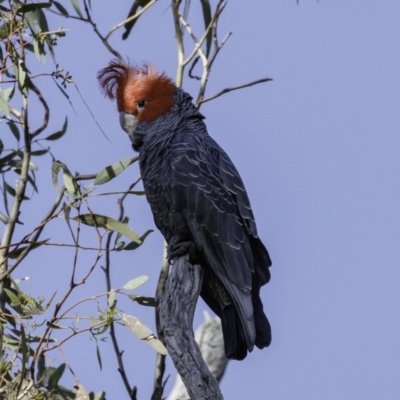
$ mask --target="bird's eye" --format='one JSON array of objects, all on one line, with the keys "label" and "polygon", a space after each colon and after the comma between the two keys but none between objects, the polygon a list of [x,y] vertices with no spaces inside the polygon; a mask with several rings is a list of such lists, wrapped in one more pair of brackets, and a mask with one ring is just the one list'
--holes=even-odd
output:
[{"label": "bird's eye", "polygon": [[143,110],[145,106],[145,101],[143,100],[141,100],[137,102],[137,108],[139,111]]}]

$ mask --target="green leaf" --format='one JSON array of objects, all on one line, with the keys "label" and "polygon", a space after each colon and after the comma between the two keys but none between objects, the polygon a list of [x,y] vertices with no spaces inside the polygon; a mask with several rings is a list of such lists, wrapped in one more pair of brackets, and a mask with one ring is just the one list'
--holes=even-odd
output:
[{"label": "green leaf", "polygon": [[131,332],[135,334],[139,339],[143,340],[149,345],[161,354],[165,355],[167,354],[167,350],[161,341],[156,338],[153,334],[149,328],[136,318],[132,316],[124,314],[120,314],[121,317],[125,324]]},{"label": "green leaf", "polygon": [[41,353],[37,364],[37,375],[36,380],[38,381],[42,381],[42,379],[44,376],[46,372],[45,357],[43,353]]},{"label": "green leaf", "polygon": [[137,233],[131,230],[126,224],[105,216],[97,214],[83,214],[85,215],[80,215],[71,219],[78,220],[87,225],[91,226],[95,226],[118,232],[136,242],[141,243],[140,237]]},{"label": "green leaf", "polygon": [[38,37],[37,39],[36,37],[35,40],[33,42],[33,47],[36,58],[39,63],[43,63],[44,64],[46,60],[46,55],[43,42],[39,41]]},{"label": "green leaf", "polygon": [[[124,247],[125,243],[122,245],[121,244],[120,239],[122,235],[123,234],[118,233],[116,236],[115,242],[114,245],[115,248],[120,250]],[[122,220],[121,222],[125,224],[128,224],[129,220],[129,216],[127,214]]]},{"label": "green leaf", "polygon": [[147,230],[140,238],[140,243],[133,241],[131,242],[122,249],[124,250],[134,250],[141,246],[148,235],[154,231],[152,230]]},{"label": "green leaf", "polygon": [[71,206],[66,204],[64,201],[63,206],[64,216],[69,229],[73,239],[74,243],[77,244],[77,242],[74,235],[73,231],[70,224],[70,214]]},{"label": "green leaf", "polygon": [[45,140],[53,141],[58,139],[62,137],[66,132],[68,124],[67,116],[65,119],[65,121],[61,130],[52,134],[45,138]]},{"label": "green leaf", "polygon": [[44,312],[49,308],[57,293],[57,291],[55,291],[48,302],[47,302],[43,308],[43,312]]},{"label": "green leaf", "polygon": [[43,149],[45,150],[40,150],[34,151],[30,154],[33,156],[41,156],[47,154],[49,151],[49,149]]},{"label": "green leaf", "polygon": [[21,302],[18,296],[11,290],[7,288],[4,288],[4,290],[6,293],[10,301],[10,305],[13,307],[16,307],[21,306]]},{"label": "green leaf", "polygon": [[106,392],[99,392],[95,394],[94,395],[92,391],[90,394],[90,399],[93,400],[106,400],[105,393]]},{"label": "green leaf", "polygon": [[89,394],[85,388],[84,387],[84,386],[79,383],[77,386],[78,387],[78,391],[77,389],[75,400],[90,400]]},{"label": "green leaf", "polygon": [[114,289],[111,289],[108,293],[108,307],[111,308],[114,306],[116,293]]},{"label": "green leaf", "polygon": [[61,191],[58,184],[58,174],[60,170],[63,170],[63,180],[66,190],[71,194],[76,196],[79,192],[79,188],[74,178],[65,164],[58,160],[54,160],[52,164],[52,181],[54,186],[57,191]]},{"label": "green leaf", "polygon": [[59,12],[65,16],[69,16],[68,12],[59,2],[55,1],[53,1],[54,6],[58,9]]},{"label": "green leaf", "polygon": [[99,365],[100,371],[102,371],[102,360],[100,350],[98,345],[96,342],[96,354]]},{"label": "green leaf", "polygon": [[131,280],[125,284],[122,288],[126,290],[133,290],[143,284],[149,279],[148,276],[141,276]]},{"label": "green leaf", "polygon": [[50,8],[51,7],[51,3],[50,2],[48,3],[41,3],[27,4],[23,5],[18,9],[18,13],[25,13],[34,11],[38,9],[46,8]]},{"label": "green leaf", "polygon": [[[142,8],[146,6],[151,0],[134,0],[133,4],[128,14],[127,19],[136,14],[139,10],[139,8]],[[136,18],[131,21],[125,24],[125,31],[123,34],[122,39],[125,40],[127,39],[131,31],[138,19],[139,18]]]},{"label": "green leaf", "polygon": [[10,114],[6,98],[5,94],[1,88],[0,89],[0,109],[4,114],[7,118]]},{"label": "green leaf", "polygon": [[84,19],[83,15],[80,9],[78,0],[71,0],[72,5],[76,12],[78,14],[80,18]]},{"label": "green leaf", "polygon": [[22,59],[18,57],[14,66],[14,70],[18,84],[18,88],[21,93],[22,93],[24,97],[28,97],[27,81],[27,77],[25,64],[23,60]]},{"label": "green leaf", "polygon": [[63,181],[66,189],[69,193],[73,195],[77,195],[79,193],[79,189],[74,177],[72,175],[69,170],[64,170],[63,175]]},{"label": "green leaf", "polygon": [[20,134],[18,128],[14,122],[12,121],[8,121],[7,125],[8,125],[10,129],[17,141],[21,140],[20,139]]},{"label": "green leaf", "polygon": [[114,178],[126,169],[132,162],[132,158],[128,157],[120,161],[108,166],[97,174],[96,179],[95,177],[94,185],[100,185],[105,183],[113,179]]},{"label": "green leaf", "polygon": [[13,97],[15,91],[15,87],[13,86],[11,87],[10,87],[6,89],[5,88],[3,92],[6,99],[6,101],[10,101]]},{"label": "green leaf", "polygon": [[157,307],[158,303],[154,297],[145,296],[141,295],[137,295],[133,294],[134,295],[128,295],[129,298],[134,301],[138,303],[143,306],[156,307]]},{"label": "green leaf", "polygon": [[[203,11],[203,15],[205,30],[207,29],[212,19],[211,13],[211,9],[210,5],[209,0],[200,0],[201,2],[202,7]],[[210,29],[207,36],[206,41],[206,56],[208,56],[211,48],[212,38],[212,29]]]},{"label": "green leaf", "polygon": [[15,197],[16,193],[15,189],[11,187],[8,183],[4,181],[4,185],[6,190],[11,196]]},{"label": "green leaf", "polygon": [[46,325],[52,328],[53,329],[69,329],[69,327],[68,326],[64,326],[52,323],[53,322],[48,321],[47,320]]},{"label": "green leaf", "polygon": [[[28,246],[22,246],[24,247],[19,247],[19,248],[9,253],[9,258],[14,259],[18,258],[21,254]],[[30,250],[33,250],[37,248],[43,244],[43,243],[34,243],[36,244],[32,244]],[[46,242],[50,239],[45,239],[47,240],[43,240],[42,242]]]},{"label": "green leaf", "polygon": [[48,389],[50,390],[55,389],[57,385],[65,370],[65,366],[66,366],[64,363],[62,364],[52,372],[49,378],[48,385]]}]

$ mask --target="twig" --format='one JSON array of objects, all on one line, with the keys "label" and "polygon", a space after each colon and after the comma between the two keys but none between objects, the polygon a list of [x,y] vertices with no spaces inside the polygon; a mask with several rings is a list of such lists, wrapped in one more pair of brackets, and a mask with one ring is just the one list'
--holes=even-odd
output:
[{"label": "twig", "polygon": [[[110,327],[110,335],[113,345],[114,351],[116,355],[118,366],[118,371],[120,374],[125,387],[131,400],[136,400],[137,396],[137,387],[135,386],[132,387],[130,384],[126,373],[122,356],[123,356],[123,351],[120,350],[118,342],[116,335],[114,322],[111,322]],[[110,252],[106,250],[106,260],[104,270],[106,281],[106,285],[108,293],[112,289],[111,282],[111,269]],[[128,193],[127,192],[131,191],[140,180],[140,177],[130,185],[128,189],[118,200],[119,207],[120,211],[118,220],[122,222],[124,215],[124,207],[123,203]],[[106,247],[110,248],[113,232],[109,232],[106,243]]]},{"label": "twig", "polygon": [[88,5],[87,4],[87,0],[84,0],[84,7],[86,14],[87,18],[82,20],[88,23],[92,26],[94,31],[96,34],[100,39],[109,52],[113,54],[121,63],[126,64],[123,57],[122,57],[120,53],[111,46],[108,41],[100,32],[97,27],[97,26],[92,19],[90,14]]},{"label": "twig", "polygon": [[200,104],[210,101],[232,91],[237,90],[255,85],[261,83],[266,82],[274,80],[270,78],[263,78],[245,84],[239,85],[234,87],[226,88],[216,94],[205,99],[200,100],[199,103]]},{"label": "twig", "polygon": [[[7,271],[2,273],[0,276],[0,282],[2,281],[13,272],[22,261],[29,253],[32,249],[32,246],[38,243],[38,239],[43,230],[45,225],[52,219],[55,211],[59,205],[63,197],[63,193],[59,193],[58,197],[46,216],[44,218],[38,228],[36,228],[36,232],[31,240],[27,246],[23,251],[18,257],[11,267],[9,267]],[[22,241],[17,245],[24,243],[27,238],[26,236],[23,241]],[[46,245],[46,242],[40,242],[40,244]],[[3,244],[0,248],[0,252],[3,248]],[[13,245],[9,243],[8,248]]]}]

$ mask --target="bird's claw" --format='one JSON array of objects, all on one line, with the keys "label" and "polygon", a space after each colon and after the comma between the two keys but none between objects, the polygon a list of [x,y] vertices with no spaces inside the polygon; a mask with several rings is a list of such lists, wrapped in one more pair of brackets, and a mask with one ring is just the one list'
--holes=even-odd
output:
[{"label": "bird's claw", "polygon": [[175,236],[171,239],[171,240],[168,245],[167,254],[167,258],[168,258],[170,262],[174,259],[184,255],[189,254],[189,258],[194,258],[196,253],[196,247],[194,242],[192,241],[180,241],[179,237]]}]

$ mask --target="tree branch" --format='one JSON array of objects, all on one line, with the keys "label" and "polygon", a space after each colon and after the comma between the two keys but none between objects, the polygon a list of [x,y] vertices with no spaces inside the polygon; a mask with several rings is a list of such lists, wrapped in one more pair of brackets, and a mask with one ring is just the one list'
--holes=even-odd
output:
[{"label": "tree branch", "polygon": [[217,382],[210,372],[202,357],[198,346],[194,338],[192,325],[195,308],[202,284],[202,269],[200,265],[191,265],[188,260],[188,254],[175,259],[168,278],[165,291],[159,301],[158,309],[161,325],[164,332],[164,340],[169,353],[192,399],[201,400],[222,400],[223,398]]},{"label": "tree branch", "polygon": [[234,87],[226,88],[214,95],[202,100],[199,100],[199,104],[203,104],[204,103],[212,100],[232,91],[237,90],[255,85],[261,83],[266,82],[274,80],[270,78],[261,78],[263,79],[256,80],[245,84],[239,85]]}]

